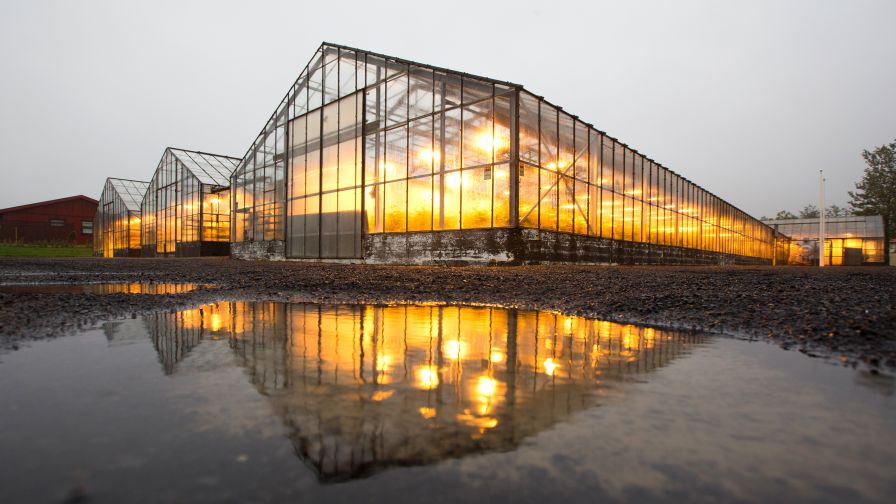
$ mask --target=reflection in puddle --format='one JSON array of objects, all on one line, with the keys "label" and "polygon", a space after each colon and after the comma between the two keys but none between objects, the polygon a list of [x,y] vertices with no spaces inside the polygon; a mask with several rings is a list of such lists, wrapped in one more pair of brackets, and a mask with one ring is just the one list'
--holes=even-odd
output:
[{"label": "reflection in puddle", "polygon": [[201,287],[209,287],[211,286],[191,283],[155,283],[133,282],[122,282],[116,283],[68,284],[30,284],[0,285],[0,293],[59,294],[116,294],[120,293],[131,294],[150,294],[154,295],[187,293]]},{"label": "reflection in puddle", "polygon": [[176,313],[160,313],[147,317],[148,329],[166,375],[177,373],[178,365],[203,339],[226,340],[257,391],[266,397],[285,426],[296,453],[325,483],[363,476],[387,467],[426,464],[471,453],[512,450],[528,437],[552,427],[574,413],[594,406],[614,382],[632,379],[663,366],[706,339],[700,335],[664,331],[541,312],[472,307],[321,305],[262,302],[222,302]]},{"label": "reflection in puddle", "polygon": [[423,306],[325,306],[260,302],[223,302],[185,311],[108,322],[75,336],[35,342],[22,350],[0,354],[0,452],[9,463],[0,472],[0,502],[60,502],[85,492],[87,501],[128,502],[463,502],[468,503],[517,502],[891,502],[896,489],[893,471],[896,448],[896,400],[892,378],[859,373],[766,344],[570,318],[550,313],[483,308]]}]

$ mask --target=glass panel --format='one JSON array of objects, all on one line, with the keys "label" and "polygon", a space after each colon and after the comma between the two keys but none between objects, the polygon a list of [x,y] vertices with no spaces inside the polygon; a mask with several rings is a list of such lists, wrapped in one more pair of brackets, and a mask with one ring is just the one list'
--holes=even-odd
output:
[{"label": "glass panel", "polygon": [[433,87],[432,71],[416,67],[411,68],[409,87],[409,118],[412,119],[432,113],[434,100]]},{"label": "glass panel", "polygon": [[432,118],[428,117],[414,121],[409,125],[410,135],[410,147],[409,176],[414,176],[428,174],[432,173],[434,163],[437,167],[440,160],[440,152],[433,150],[433,141]]},{"label": "glass panel", "polygon": [[452,171],[437,179],[441,185],[441,198],[434,203],[439,204],[440,212],[438,215],[434,215],[434,227],[437,229],[459,229],[460,225],[460,204],[461,182],[461,175],[459,171]]},{"label": "glass panel", "polygon": [[519,127],[520,127],[519,153],[521,161],[525,161],[537,165],[539,161],[539,107],[537,99],[527,93],[520,93]]},{"label": "glass panel", "polygon": [[575,183],[573,178],[562,175],[559,179],[559,230],[563,232],[573,232],[573,224],[575,212]]},{"label": "glass panel", "polygon": [[407,177],[407,126],[403,126],[386,131],[386,138],[385,179],[390,180],[402,179]]},{"label": "glass panel", "polygon": [[542,102],[540,109],[540,156],[539,161],[541,166],[556,172],[557,168],[557,162],[558,122],[557,110],[548,104]]},{"label": "glass panel", "polygon": [[463,108],[463,167],[470,167],[492,163],[495,143],[492,120],[492,106],[491,99]]},{"label": "glass panel", "polygon": [[403,123],[408,120],[408,76],[404,74],[390,80],[386,84],[386,108],[385,112],[386,126]]},{"label": "glass panel", "polygon": [[384,228],[385,232],[401,232],[406,231],[406,222],[407,182],[404,180],[385,184],[385,224]]},{"label": "glass panel", "polygon": [[462,203],[462,228],[478,228],[489,227],[491,223],[492,181],[492,167],[485,167],[463,170],[462,177],[463,198]]},{"label": "glass panel", "polygon": [[540,169],[540,193],[541,197],[540,204],[540,214],[539,227],[542,229],[557,230],[558,208],[558,176],[556,171],[545,169]]},{"label": "glass panel", "polygon": [[504,227],[510,225],[509,205],[510,193],[510,176],[509,165],[505,164],[494,165],[492,176],[493,178],[493,227]]},{"label": "glass panel", "polygon": [[430,176],[408,180],[408,231],[427,231],[432,229],[434,197],[433,196],[433,178]]},{"label": "glass panel", "polygon": [[539,191],[538,168],[520,163],[519,170],[519,213],[520,225],[524,227],[534,228],[538,228],[539,214],[538,204],[539,200]]}]

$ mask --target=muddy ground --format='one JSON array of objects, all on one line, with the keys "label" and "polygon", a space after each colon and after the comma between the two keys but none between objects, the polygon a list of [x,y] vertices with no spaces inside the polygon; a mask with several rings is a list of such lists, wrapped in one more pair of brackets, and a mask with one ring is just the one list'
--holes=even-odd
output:
[{"label": "muddy ground", "polygon": [[587,266],[445,267],[384,266],[282,262],[247,262],[218,258],[190,259],[102,259],[0,258],[0,284],[20,283],[149,282],[191,282],[215,285],[176,295],[0,293],[0,349],[16,349],[27,340],[64,335],[103,319],[134,316],[156,310],[170,310],[222,299],[261,299],[327,302],[419,302],[480,303],[551,310],[615,321],[719,332],[751,339],[768,339],[783,346],[850,365],[861,365],[891,373],[896,372],[896,268],[722,267],[618,267]]}]

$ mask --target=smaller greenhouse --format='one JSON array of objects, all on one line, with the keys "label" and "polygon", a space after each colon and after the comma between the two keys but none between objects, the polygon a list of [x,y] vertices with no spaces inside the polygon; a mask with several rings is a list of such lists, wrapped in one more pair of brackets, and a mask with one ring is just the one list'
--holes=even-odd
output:
[{"label": "smaller greenhouse", "polygon": [[102,191],[94,221],[94,255],[100,257],[116,257],[141,256],[141,202],[149,184],[148,182],[114,178],[108,178]]},{"label": "smaller greenhouse", "polygon": [[141,231],[143,256],[191,256],[228,255],[230,247],[230,176],[241,159],[168,147],[165,151],[143,198],[141,207],[144,217]]},{"label": "smaller greenhouse", "polygon": [[[867,216],[827,217],[825,223],[824,264],[833,266],[850,265],[882,265],[886,263],[886,244],[884,220],[882,216]],[[778,232],[789,237],[789,242],[787,263],[798,265],[816,265],[819,261],[819,249],[818,244],[820,229],[820,219],[816,218],[767,220],[762,221]]]}]

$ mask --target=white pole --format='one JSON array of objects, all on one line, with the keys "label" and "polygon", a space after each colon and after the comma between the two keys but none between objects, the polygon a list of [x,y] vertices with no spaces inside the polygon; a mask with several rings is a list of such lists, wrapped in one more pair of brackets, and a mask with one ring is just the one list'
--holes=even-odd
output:
[{"label": "white pole", "polygon": [[820,170],[820,207],[819,211],[820,215],[819,224],[819,267],[825,267],[825,209],[824,192],[824,184],[825,180],[823,174],[823,170]]}]

